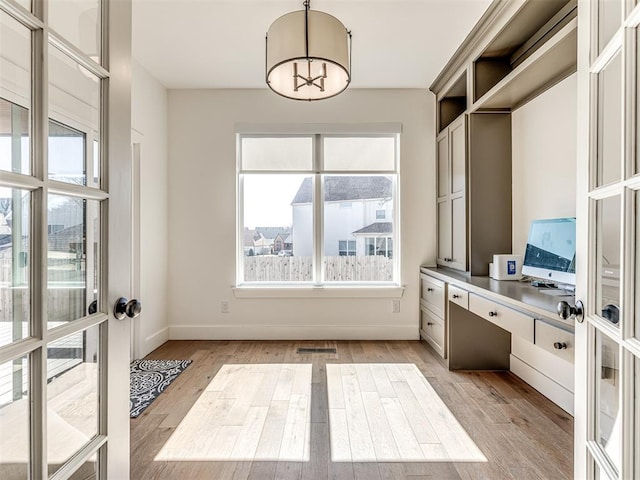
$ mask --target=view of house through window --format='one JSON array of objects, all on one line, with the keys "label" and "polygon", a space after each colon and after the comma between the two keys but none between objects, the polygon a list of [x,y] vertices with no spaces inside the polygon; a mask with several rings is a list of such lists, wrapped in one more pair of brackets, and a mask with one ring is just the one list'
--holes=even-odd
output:
[{"label": "view of house through window", "polygon": [[241,135],[239,157],[240,224],[242,229],[238,283],[309,283],[313,284],[358,283],[395,283],[396,272],[393,246],[397,241],[395,223],[397,171],[396,134],[359,136],[304,135],[300,136],[271,136]]}]

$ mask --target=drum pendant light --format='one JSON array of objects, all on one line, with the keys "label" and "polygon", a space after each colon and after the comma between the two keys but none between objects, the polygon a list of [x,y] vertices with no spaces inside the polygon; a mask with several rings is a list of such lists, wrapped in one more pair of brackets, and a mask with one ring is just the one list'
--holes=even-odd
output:
[{"label": "drum pendant light", "polygon": [[266,41],[266,83],[273,91],[285,97],[298,100],[319,100],[335,96],[346,89],[351,79],[351,34],[338,19],[324,12],[310,10],[310,0],[303,2],[304,9],[283,15],[274,21],[267,32]]}]

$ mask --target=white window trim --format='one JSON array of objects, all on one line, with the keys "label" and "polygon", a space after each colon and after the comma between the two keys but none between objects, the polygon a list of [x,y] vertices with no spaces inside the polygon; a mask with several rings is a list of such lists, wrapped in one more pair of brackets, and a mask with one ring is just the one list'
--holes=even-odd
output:
[{"label": "white window trim", "polygon": [[404,286],[379,285],[358,284],[358,286],[354,286],[350,284],[340,286],[331,284],[318,286],[313,286],[305,284],[293,284],[290,286],[273,286],[265,284],[252,285],[249,286],[245,285],[231,288],[235,298],[380,298],[395,299],[402,298],[405,288]]},{"label": "white window trim", "polygon": [[[400,217],[399,165],[401,124],[369,124],[353,125],[331,124],[280,124],[270,125],[241,123],[236,125],[236,188],[237,192],[236,205],[236,280],[233,289],[235,297],[248,298],[310,297],[373,297],[400,298],[405,288],[401,286]],[[313,249],[314,265],[312,282],[254,282],[244,283],[244,224],[243,220],[244,202],[244,188],[243,175],[252,173],[269,174],[286,173],[310,174],[313,178],[314,194]],[[348,174],[361,175],[393,175],[392,188],[394,207],[391,219],[394,226],[392,237],[394,246],[392,282],[321,282],[324,275],[324,249],[323,234],[324,202],[315,200],[324,198],[321,182],[317,181],[323,176]],[[396,136],[394,170],[323,171],[322,138],[336,136],[368,136],[375,137]],[[312,168],[308,170],[242,170],[242,138],[248,137],[281,138],[307,136],[312,137],[313,147]]]}]

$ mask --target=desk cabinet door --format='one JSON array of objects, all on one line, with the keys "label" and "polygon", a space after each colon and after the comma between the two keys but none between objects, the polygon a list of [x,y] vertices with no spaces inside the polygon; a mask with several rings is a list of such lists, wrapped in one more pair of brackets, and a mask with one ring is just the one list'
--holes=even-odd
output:
[{"label": "desk cabinet door", "polygon": [[427,341],[441,357],[445,358],[446,349],[445,348],[445,332],[444,321],[440,318],[439,318],[427,309],[421,309],[421,317],[420,322],[421,328],[425,335]]}]

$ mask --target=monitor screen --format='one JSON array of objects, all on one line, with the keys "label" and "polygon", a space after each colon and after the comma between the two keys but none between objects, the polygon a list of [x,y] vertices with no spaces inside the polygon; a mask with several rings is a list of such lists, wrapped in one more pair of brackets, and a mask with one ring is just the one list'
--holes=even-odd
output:
[{"label": "monitor screen", "polygon": [[522,274],[566,284],[575,285],[576,224],[574,218],[559,218],[555,219],[533,220],[531,225],[524,258]]}]

